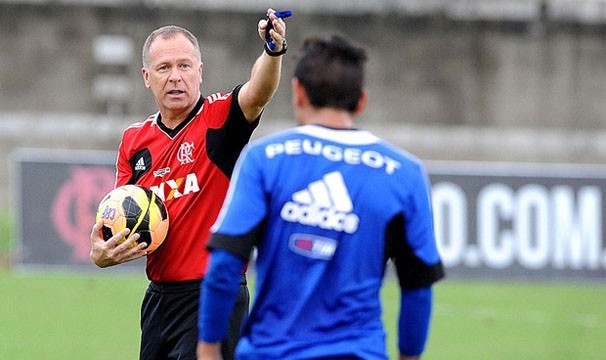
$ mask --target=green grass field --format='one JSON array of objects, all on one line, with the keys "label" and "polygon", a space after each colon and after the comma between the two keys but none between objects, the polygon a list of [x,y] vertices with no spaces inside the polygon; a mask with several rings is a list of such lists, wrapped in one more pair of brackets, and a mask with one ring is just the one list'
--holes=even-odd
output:
[{"label": "green grass field", "polygon": [[[532,283],[495,283],[450,281],[446,280],[435,287],[435,302],[433,322],[425,359],[441,360],[452,359],[489,359],[494,360],[527,359],[572,360],[605,359],[606,352],[606,287],[593,285],[550,284]],[[397,316],[391,313],[396,306],[392,300],[394,288],[384,291],[386,323],[394,323],[388,329],[395,329],[395,321],[386,320]]]},{"label": "green grass field", "polygon": [[[530,283],[477,282],[446,279],[436,285],[433,324],[424,360],[507,360],[514,359],[537,360],[599,360],[606,358],[606,284]],[[106,360],[137,359],[139,343],[139,306],[148,281],[141,275],[126,275],[114,276],[89,274],[43,273],[14,273],[7,268],[5,260],[11,230],[5,215],[0,217],[0,360],[60,360],[71,359]],[[394,280],[388,280],[383,291],[385,324],[389,333],[388,345],[392,359],[396,359],[396,327],[398,308],[398,291]]]},{"label": "green grass field", "polygon": [[[604,359],[606,350],[606,287],[545,284],[496,284],[453,281],[445,281],[436,287],[434,319],[425,359],[437,360],[468,359],[548,359],[552,360],[591,359]],[[54,274],[46,275],[18,275],[0,271],[0,359],[20,360],[31,359],[59,360],[72,359],[136,359],[138,350],[139,322],[139,304],[146,286],[145,279],[133,275],[113,277],[94,275]],[[390,334],[395,334],[397,312],[397,288],[391,280],[384,289],[385,321]],[[395,359],[395,335],[389,337],[390,358]]]}]

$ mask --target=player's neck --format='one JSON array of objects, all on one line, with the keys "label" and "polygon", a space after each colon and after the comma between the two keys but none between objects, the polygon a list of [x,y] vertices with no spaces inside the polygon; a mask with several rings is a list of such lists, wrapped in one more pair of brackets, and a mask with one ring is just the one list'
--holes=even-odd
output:
[{"label": "player's neck", "polygon": [[170,129],[174,129],[182,123],[190,118],[194,116],[202,102],[202,97],[196,103],[185,109],[171,109],[165,108],[160,111],[161,115],[161,120],[164,125]]},{"label": "player's neck", "polygon": [[175,129],[179,125],[188,118],[189,110],[182,112],[165,111],[161,113],[161,120],[163,124],[167,127],[171,129]]},{"label": "player's neck", "polygon": [[320,109],[314,109],[303,116],[299,121],[300,124],[305,125],[311,124],[320,125],[332,128],[343,129],[348,129],[353,128],[353,118],[351,113],[344,110],[332,108],[324,108]]}]

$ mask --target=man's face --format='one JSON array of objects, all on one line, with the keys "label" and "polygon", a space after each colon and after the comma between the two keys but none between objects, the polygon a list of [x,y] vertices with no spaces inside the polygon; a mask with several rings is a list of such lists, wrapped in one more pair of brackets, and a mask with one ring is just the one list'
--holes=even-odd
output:
[{"label": "man's face", "polygon": [[169,38],[158,37],[152,42],[148,55],[148,67],[142,69],[145,86],[151,90],[161,113],[177,113],[191,110],[198,100],[200,95],[200,85],[202,81],[202,72],[203,66],[199,60],[193,44],[183,35],[179,34]]}]

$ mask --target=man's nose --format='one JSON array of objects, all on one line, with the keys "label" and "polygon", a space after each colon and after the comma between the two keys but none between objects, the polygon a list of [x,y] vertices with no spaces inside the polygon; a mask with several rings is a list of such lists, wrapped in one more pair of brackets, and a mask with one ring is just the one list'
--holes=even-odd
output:
[{"label": "man's nose", "polygon": [[177,82],[181,81],[181,76],[179,71],[177,67],[173,67],[170,72],[169,77],[169,81],[173,82]]}]

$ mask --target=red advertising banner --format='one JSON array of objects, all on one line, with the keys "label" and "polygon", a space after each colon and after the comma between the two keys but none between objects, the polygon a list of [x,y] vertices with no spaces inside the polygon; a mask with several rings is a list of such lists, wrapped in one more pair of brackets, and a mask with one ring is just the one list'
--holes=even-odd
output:
[{"label": "red advertising banner", "polygon": [[[114,187],[116,153],[99,151],[61,151],[30,149],[21,149],[11,154],[12,174],[11,192],[14,197],[16,246],[13,253],[18,267],[63,268],[79,268],[91,270],[98,269],[89,260],[90,244],[90,231],[94,223],[98,205],[104,195]],[[143,261],[139,260],[134,262],[114,267],[118,269],[143,269]]]}]

